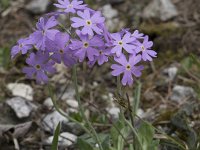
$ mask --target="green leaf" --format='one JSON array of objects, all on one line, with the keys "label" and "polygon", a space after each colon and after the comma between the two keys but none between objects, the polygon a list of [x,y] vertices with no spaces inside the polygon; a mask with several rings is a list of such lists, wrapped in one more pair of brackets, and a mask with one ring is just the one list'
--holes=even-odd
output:
[{"label": "green leaf", "polygon": [[111,137],[113,144],[114,147],[117,147],[118,141],[118,136],[120,136],[119,130],[120,132],[124,125],[120,120],[115,123],[114,124],[112,128],[111,129],[111,134],[110,132],[111,136]]},{"label": "green leaf", "polygon": [[111,137],[113,146],[115,149],[116,150],[124,150],[125,141],[124,138],[128,138],[127,137],[130,133],[130,129],[126,126],[123,120],[123,119],[122,115],[120,120],[119,118],[119,121],[113,125],[112,129],[111,130]]},{"label": "green leaf", "polygon": [[74,112],[70,114],[71,117],[79,122],[82,122],[83,120],[83,119],[80,112]]},{"label": "green leaf", "polygon": [[110,136],[108,134],[103,141],[102,144],[103,149],[106,150],[110,150]]},{"label": "green leaf", "polygon": [[3,47],[5,48],[0,48],[0,66],[4,67],[6,69],[9,67],[10,63],[10,49],[7,47]]},{"label": "green leaf", "polygon": [[77,143],[77,147],[78,145],[79,150],[94,150],[92,145],[83,139],[82,138],[78,138]]},{"label": "green leaf", "polygon": [[191,59],[193,62],[194,63],[200,68],[200,64],[199,57],[197,55],[191,54],[190,55]]},{"label": "green leaf", "polygon": [[51,150],[58,150],[58,145],[59,137],[61,126],[60,121],[57,126],[55,131],[53,140],[51,148]]},{"label": "green leaf", "polygon": [[133,144],[130,144],[129,146],[129,150],[135,150],[133,148]]},{"label": "green leaf", "polygon": [[134,93],[133,97],[134,95],[134,98],[133,111],[134,109],[133,113],[136,114],[137,114],[137,112],[139,105],[140,101],[141,93],[142,84],[138,81],[136,85],[136,89],[135,89]]},{"label": "green leaf", "polygon": [[191,56],[189,56],[185,58],[181,61],[181,64],[183,68],[181,70],[180,68],[180,73],[184,73],[189,70],[190,70],[192,66],[194,63],[194,61],[193,61]]},{"label": "green leaf", "polygon": [[157,150],[158,145],[158,141],[154,141],[153,138],[155,131],[152,125],[148,123],[144,122],[143,122],[139,128],[138,131],[138,135],[140,142],[141,144],[142,142],[142,150]]},{"label": "green leaf", "polygon": [[6,9],[10,4],[10,0],[1,0],[0,3],[1,4],[3,9]]}]

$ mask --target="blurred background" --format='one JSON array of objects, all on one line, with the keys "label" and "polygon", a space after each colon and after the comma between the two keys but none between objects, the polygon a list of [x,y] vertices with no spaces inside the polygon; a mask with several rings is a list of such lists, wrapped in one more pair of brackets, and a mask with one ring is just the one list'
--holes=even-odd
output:
[{"label": "blurred background", "polygon": [[[84,0],[90,7],[97,10],[101,10],[106,19],[106,24],[111,32],[117,32],[124,28],[137,29],[141,32],[147,34],[154,43],[154,50],[158,53],[158,57],[150,64],[145,64],[145,69],[140,80],[142,84],[140,109],[138,111],[139,116],[152,122],[155,126],[185,142],[191,149],[195,149],[200,142],[200,105],[199,101],[200,95],[200,62],[199,58],[200,50],[200,4],[199,0]],[[25,59],[22,55],[12,62],[10,59],[10,50],[19,38],[26,37],[32,32],[39,17],[48,12],[55,11],[55,7],[52,4],[56,1],[50,0],[0,0],[0,150],[12,150],[19,145],[22,150],[30,150],[49,149],[52,139],[52,135],[56,125],[60,121],[64,121],[65,124],[62,130],[64,138],[61,144],[61,149],[76,149],[76,138],[83,133],[78,127],[61,116],[52,108],[52,104],[48,92],[47,87],[43,85],[37,85],[35,81],[27,80],[21,70],[25,63]],[[86,65],[80,66],[79,75],[81,97],[86,109],[86,113],[96,125],[97,130],[104,132],[108,127],[97,125],[104,124],[102,112],[106,110],[112,119],[118,118],[119,106],[113,100],[113,95],[116,89],[115,80],[110,74],[109,68],[110,64],[106,64],[102,67],[95,66],[91,71]],[[71,75],[69,69],[57,65],[58,73],[51,79],[51,83],[54,87],[56,93],[60,100],[58,102],[63,109],[77,119],[80,119],[77,103],[74,97],[74,92],[70,77]],[[130,89],[126,88],[129,92],[131,100],[133,100],[135,85]],[[162,146],[160,150],[178,150],[169,146]]]}]

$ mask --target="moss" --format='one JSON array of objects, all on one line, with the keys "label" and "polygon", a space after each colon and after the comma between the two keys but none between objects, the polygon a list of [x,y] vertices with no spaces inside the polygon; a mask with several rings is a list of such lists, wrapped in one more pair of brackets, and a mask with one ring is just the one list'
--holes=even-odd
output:
[{"label": "moss", "polygon": [[152,23],[142,23],[140,26],[140,30],[145,33],[149,35],[163,36],[167,36],[173,33],[182,32],[183,29],[178,26],[178,24],[171,22],[167,22],[169,23],[158,23],[160,24]]}]

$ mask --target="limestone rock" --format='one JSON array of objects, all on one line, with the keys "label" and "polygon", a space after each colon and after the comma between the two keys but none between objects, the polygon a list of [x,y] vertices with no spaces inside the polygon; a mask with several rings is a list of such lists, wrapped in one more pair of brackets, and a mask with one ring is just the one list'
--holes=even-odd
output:
[{"label": "limestone rock", "polygon": [[159,19],[163,21],[166,21],[173,18],[177,16],[178,14],[177,10],[175,6],[171,1],[172,0],[154,0],[150,2],[148,6],[144,9],[143,13],[143,17],[148,19],[149,18],[155,18]]}]

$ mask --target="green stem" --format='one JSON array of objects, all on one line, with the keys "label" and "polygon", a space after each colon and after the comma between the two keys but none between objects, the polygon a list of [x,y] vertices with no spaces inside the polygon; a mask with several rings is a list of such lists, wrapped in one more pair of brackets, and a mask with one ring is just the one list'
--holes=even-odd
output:
[{"label": "green stem", "polygon": [[117,76],[117,86],[118,94],[121,95],[122,94],[121,83],[120,79],[121,81],[120,76],[121,75]]},{"label": "green stem", "polygon": [[79,108],[81,112],[81,114],[83,118],[86,122],[88,126],[96,140],[96,141],[98,144],[100,150],[103,150],[100,139],[99,138],[95,130],[92,125],[88,119],[85,115],[84,110],[81,103],[79,91],[78,93],[78,87],[77,76],[76,65],[74,65],[73,68],[73,74],[72,78],[73,76],[73,81],[75,89],[76,96],[79,106]]},{"label": "green stem", "polygon": [[83,124],[76,120],[71,117],[62,110],[61,110],[57,104],[55,96],[53,93],[52,89],[49,84],[48,87],[51,99],[54,106],[57,112],[59,113],[70,121],[76,123],[82,127],[85,131],[86,132],[89,134],[92,134],[90,132]]},{"label": "green stem", "polygon": [[133,110],[133,114],[137,114],[137,112],[139,107],[141,94],[142,83],[141,85],[140,81],[136,81],[136,87],[134,95],[134,101]]},{"label": "green stem", "polygon": [[[142,149],[143,146],[142,145],[141,141],[139,139],[139,135],[138,137],[137,131],[128,120],[125,120],[125,121],[127,124],[131,129],[135,137],[135,140],[136,138],[139,144],[141,149]],[[136,144],[136,141],[134,141],[133,145],[137,145]],[[136,150],[138,150],[134,148],[136,147],[133,146],[134,150]]]},{"label": "green stem", "polygon": [[[135,123],[134,116],[131,111],[131,105],[130,100],[127,92],[126,95],[128,103],[128,110],[131,121],[133,129],[135,126],[135,124],[134,121]],[[133,135],[133,149],[136,150],[136,141],[135,143],[136,139],[134,132]]]}]

